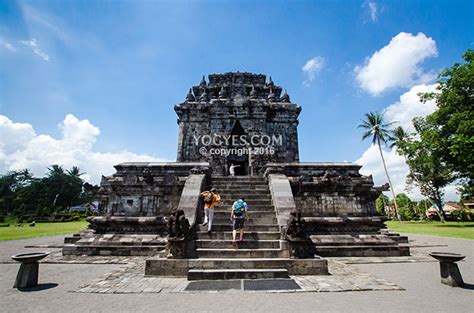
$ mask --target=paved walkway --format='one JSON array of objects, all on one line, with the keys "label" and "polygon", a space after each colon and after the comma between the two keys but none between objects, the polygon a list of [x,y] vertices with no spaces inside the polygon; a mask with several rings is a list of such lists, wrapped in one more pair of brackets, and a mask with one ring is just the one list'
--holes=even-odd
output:
[{"label": "paved walkway", "polygon": [[[292,277],[301,288],[292,292],[272,291],[248,291],[239,295],[239,307],[234,306],[236,290],[218,291],[184,291],[188,283],[185,279],[143,277],[143,257],[127,258],[123,257],[109,258],[62,258],[58,248],[22,248],[28,246],[60,245],[64,236],[59,236],[0,242],[0,300],[2,312],[61,312],[66,310],[70,312],[191,311],[216,311],[335,312],[471,312],[474,304],[474,240],[468,240],[416,235],[409,235],[413,247],[411,257],[388,258],[333,258],[329,261],[331,276],[296,276]],[[19,265],[11,261],[10,256],[21,251],[33,251],[44,250],[53,252],[40,267],[40,286],[35,290],[24,293],[11,288]],[[470,284],[471,289],[452,288],[439,283],[439,265],[426,256],[429,251],[447,251],[467,254],[466,260],[459,263],[460,270],[466,283]]]}]

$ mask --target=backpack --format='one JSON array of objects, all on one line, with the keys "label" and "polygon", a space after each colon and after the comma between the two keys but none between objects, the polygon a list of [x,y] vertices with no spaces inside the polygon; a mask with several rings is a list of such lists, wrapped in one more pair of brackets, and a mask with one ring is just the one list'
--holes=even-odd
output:
[{"label": "backpack", "polygon": [[245,209],[245,202],[241,200],[238,200],[233,206],[233,212],[234,216],[239,218],[243,216]]},{"label": "backpack", "polygon": [[211,192],[207,192],[207,193],[206,197],[205,195],[203,199],[204,203],[209,204],[211,204],[213,201],[213,194]]}]

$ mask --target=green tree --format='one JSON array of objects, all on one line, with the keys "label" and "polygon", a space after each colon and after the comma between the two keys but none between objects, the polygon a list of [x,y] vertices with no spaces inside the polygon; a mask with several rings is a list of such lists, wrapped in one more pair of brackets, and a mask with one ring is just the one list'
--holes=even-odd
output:
[{"label": "green tree", "polygon": [[74,167],[66,171],[59,165],[52,165],[48,170],[47,176],[40,178],[33,178],[28,170],[13,172],[0,176],[0,210],[6,213],[15,211],[18,214],[20,206],[24,210],[24,214],[31,213],[40,212],[44,214],[48,214],[59,207],[64,209],[70,206],[92,201],[91,200],[96,194],[88,190],[83,189],[84,182],[81,177],[83,174],[78,167]]},{"label": "green tree", "polygon": [[464,62],[455,64],[441,73],[438,78],[438,83],[437,92],[421,94],[421,99],[424,101],[434,99],[437,105],[437,110],[426,118],[428,122],[435,125],[440,139],[443,143],[437,154],[455,174],[456,178],[461,179],[463,185],[462,192],[463,198],[474,198],[474,95],[474,50],[468,49],[463,56]]},{"label": "green tree", "polygon": [[397,202],[400,208],[403,207],[407,207],[407,208],[412,206],[412,200],[404,193],[399,193],[401,194],[397,194],[396,198],[397,200]]},{"label": "green tree", "polygon": [[403,150],[404,150],[407,141],[411,138],[411,134],[405,130],[402,126],[397,126],[392,132],[390,138],[389,137],[390,144],[390,148],[396,148],[397,152],[401,155],[404,156]]},{"label": "green tree", "polygon": [[447,185],[457,179],[448,165],[443,160],[440,154],[442,154],[444,142],[439,134],[437,125],[433,124],[429,118],[416,117],[413,122],[418,137],[407,142],[404,152],[410,171],[407,177],[407,182],[409,185],[416,184],[420,189],[421,193],[432,201],[437,209],[441,221],[444,222],[443,199],[443,188]]},{"label": "green tree", "polygon": [[[390,140],[391,141],[390,148],[395,148],[397,153],[402,156],[403,156],[406,164],[408,165],[407,158],[407,146],[408,142],[412,139],[413,136],[401,126],[397,126],[393,131]],[[409,177],[413,177],[412,178],[417,184],[419,187],[420,183],[416,181],[416,176],[412,175],[411,176],[409,172]],[[430,199],[427,200],[431,202],[430,206],[434,204],[433,203]],[[411,171],[410,167],[409,166],[409,171]]]},{"label": "green tree", "polygon": [[1,198],[0,205],[1,205],[0,210],[5,213],[9,213],[20,207],[15,205],[15,194],[20,190],[31,183],[33,177],[31,173],[26,169],[18,171],[11,171],[4,175],[0,176],[0,200]]},{"label": "green tree", "polygon": [[404,193],[399,193],[401,194],[397,194],[396,199],[399,207],[399,211],[401,219],[404,220],[411,220],[415,218],[416,214],[414,209],[414,205],[411,199]]},{"label": "green tree", "polygon": [[370,137],[371,137],[372,144],[377,144],[379,150],[383,165],[394,200],[395,212],[398,220],[400,221],[400,216],[398,212],[398,206],[395,198],[395,192],[388,172],[383,154],[382,148],[382,144],[386,145],[391,138],[390,133],[391,132],[389,128],[393,123],[385,123],[382,115],[377,112],[371,112],[365,114],[365,120],[362,120],[362,123],[358,127],[366,130],[362,137],[362,141]]},{"label": "green tree", "polygon": [[52,165],[48,170],[47,176],[43,180],[47,190],[47,201],[41,204],[46,207],[58,206],[64,209],[70,206],[79,204],[83,201],[81,197],[82,191],[83,181],[80,176],[83,175],[78,167],[73,167],[69,170],[65,171],[62,166],[56,165]]},{"label": "green tree", "polygon": [[388,197],[382,193],[381,193],[379,197],[377,198],[376,203],[376,213],[379,215],[383,216],[387,215],[387,212],[385,210],[385,206],[388,205],[389,205],[390,201]]}]

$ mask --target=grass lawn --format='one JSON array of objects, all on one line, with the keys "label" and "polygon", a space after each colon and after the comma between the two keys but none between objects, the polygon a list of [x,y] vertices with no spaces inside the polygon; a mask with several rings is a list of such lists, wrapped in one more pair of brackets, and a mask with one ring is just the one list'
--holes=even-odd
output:
[{"label": "grass lawn", "polygon": [[37,237],[53,235],[70,234],[75,233],[87,227],[88,223],[85,219],[78,221],[66,222],[62,223],[58,222],[52,223],[36,223],[35,227],[28,226],[28,223],[23,223],[23,227],[16,227],[16,219],[8,219],[4,222],[11,225],[8,227],[0,227],[0,240],[8,240]]},{"label": "grass lawn", "polygon": [[409,233],[427,235],[461,238],[470,239],[474,239],[474,222],[447,222],[443,223],[436,221],[406,221],[402,222],[394,221],[387,221],[386,224],[390,229],[396,232],[403,233]]}]

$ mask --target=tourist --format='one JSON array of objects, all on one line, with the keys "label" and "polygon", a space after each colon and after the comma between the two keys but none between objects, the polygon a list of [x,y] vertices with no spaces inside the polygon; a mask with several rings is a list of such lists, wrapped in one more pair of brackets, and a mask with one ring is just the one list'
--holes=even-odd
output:
[{"label": "tourist", "polygon": [[240,165],[234,165],[232,162],[229,168],[229,172],[231,176],[235,176],[235,169],[236,167],[240,167]]},{"label": "tourist", "polygon": [[213,218],[214,216],[214,208],[218,202],[219,204],[220,202],[221,197],[217,194],[217,190],[216,188],[212,188],[210,192],[205,190],[202,194],[201,192],[201,197],[203,197],[205,213],[205,216],[203,226],[209,225],[208,226],[208,232],[209,236],[211,234]]},{"label": "tourist", "polygon": [[240,230],[240,237],[239,241],[240,243],[243,239],[244,225],[245,220],[248,220],[248,206],[243,197],[236,201],[235,201],[232,207],[231,212],[231,221],[233,225],[233,238],[232,245],[235,246],[236,244],[236,240],[237,230]]}]

